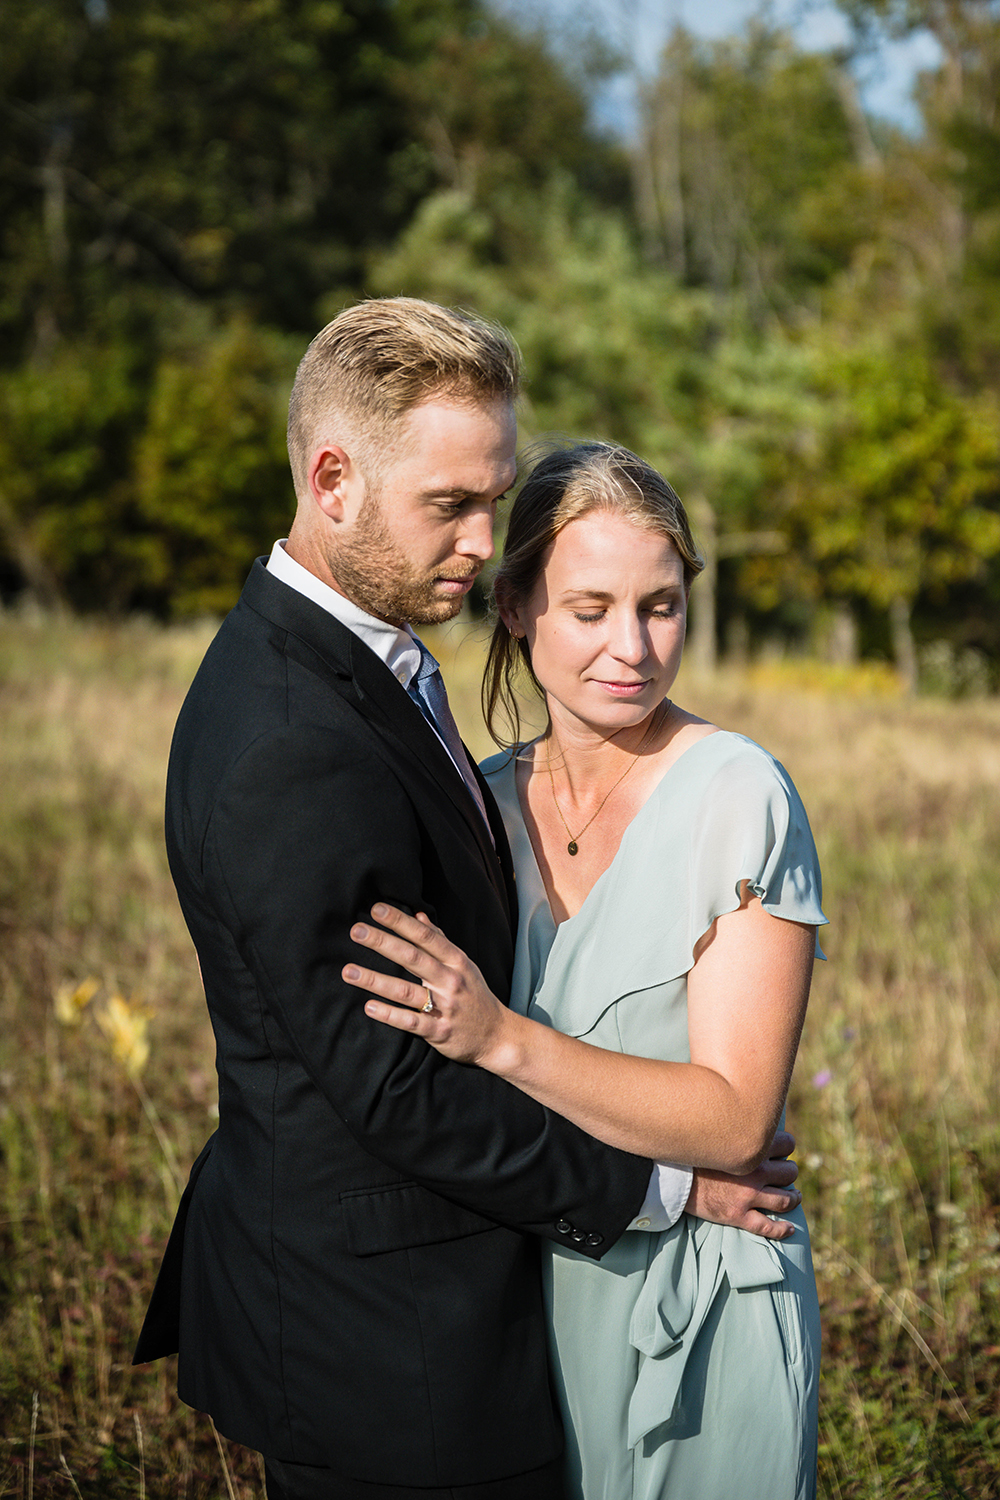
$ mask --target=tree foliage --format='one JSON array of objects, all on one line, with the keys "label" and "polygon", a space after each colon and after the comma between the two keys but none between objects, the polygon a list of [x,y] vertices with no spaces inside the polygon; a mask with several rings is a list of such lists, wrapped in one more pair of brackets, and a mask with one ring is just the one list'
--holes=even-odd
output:
[{"label": "tree foliage", "polygon": [[[537,23],[472,0],[11,0],[0,61],[0,333],[0,588],[78,607],[180,614],[224,609],[252,556],[285,528],[293,500],[282,449],[283,399],[304,340],[355,295],[408,293],[475,308],[510,325],[522,346],[529,378],[521,424],[526,438],[553,431],[622,440],[659,464],[701,513],[710,503],[720,559],[720,621],[747,613],[757,631],[815,643],[830,618],[859,620],[864,649],[905,651],[942,635],[1000,656],[997,414],[1000,396],[1000,13],[999,0],[842,0],[855,40],[835,55],[806,53],[764,18],[740,36],[706,43],[677,28],[638,88],[638,127],[627,151],[596,131],[589,106],[607,56],[561,54]],[[910,137],[864,115],[850,68],[880,34],[932,29],[944,60],[920,81],[921,132]]]}]

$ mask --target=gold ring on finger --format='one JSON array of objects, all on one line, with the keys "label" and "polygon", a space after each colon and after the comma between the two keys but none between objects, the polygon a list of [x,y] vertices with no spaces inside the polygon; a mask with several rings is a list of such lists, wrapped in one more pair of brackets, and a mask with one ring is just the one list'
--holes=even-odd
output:
[{"label": "gold ring on finger", "polygon": [[435,1012],[435,1004],[429,988],[426,985],[422,987],[427,997],[425,1002],[421,1009],[421,1013],[429,1014]]}]

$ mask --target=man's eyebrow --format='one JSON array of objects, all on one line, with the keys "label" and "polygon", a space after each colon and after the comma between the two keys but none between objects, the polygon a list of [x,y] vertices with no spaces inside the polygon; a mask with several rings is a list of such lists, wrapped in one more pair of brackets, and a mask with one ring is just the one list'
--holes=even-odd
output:
[{"label": "man's eyebrow", "polygon": [[478,492],[459,488],[444,487],[437,489],[428,489],[422,493],[422,499],[429,500],[450,499],[463,501],[470,500],[482,500],[488,497],[491,501],[505,499],[512,485],[495,496],[487,491]]}]

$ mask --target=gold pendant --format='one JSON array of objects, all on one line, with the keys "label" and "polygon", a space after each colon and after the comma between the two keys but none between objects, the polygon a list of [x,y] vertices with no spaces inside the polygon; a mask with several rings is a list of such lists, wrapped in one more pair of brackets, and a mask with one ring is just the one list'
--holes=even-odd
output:
[{"label": "gold pendant", "polygon": [[571,856],[575,856],[578,851],[578,846],[576,842],[571,840],[567,846],[568,852]]}]

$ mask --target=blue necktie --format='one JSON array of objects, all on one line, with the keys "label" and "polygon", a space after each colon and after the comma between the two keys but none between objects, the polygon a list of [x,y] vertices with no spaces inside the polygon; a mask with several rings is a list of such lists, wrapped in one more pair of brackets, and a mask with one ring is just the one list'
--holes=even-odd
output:
[{"label": "blue necktie", "polygon": [[484,802],[449,706],[446,692],[438,664],[424,644],[415,637],[415,643],[421,651],[420,667],[406,689],[441,740],[466,784],[489,831],[489,823]]}]

